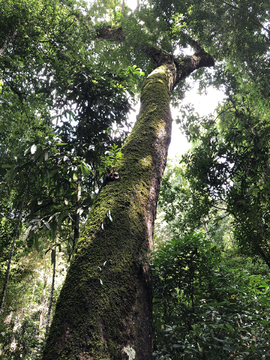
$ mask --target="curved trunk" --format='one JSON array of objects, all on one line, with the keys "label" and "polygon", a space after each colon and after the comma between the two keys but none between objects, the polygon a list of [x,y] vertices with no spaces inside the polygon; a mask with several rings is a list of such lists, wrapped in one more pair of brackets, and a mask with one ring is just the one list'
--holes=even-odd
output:
[{"label": "curved trunk", "polygon": [[152,358],[152,311],[151,280],[147,263],[144,258],[144,252],[152,248],[152,235],[160,184],[165,166],[171,131],[171,117],[169,103],[169,95],[175,84],[199,67],[213,65],[213,58],[203,51],[187,58],[179,64],[170,56],[150,47],[148,53],[159,66],[148,77],[144,83],[141,95],[141,109],[133,130],[122,149],[123,156],[115,169],[119,175],[109,179],[97,197],[86,225],[80,236],[75,254],[57,304],[56,310],[43,356],[43,360],[71,359],[112,360],[148,360]]}]

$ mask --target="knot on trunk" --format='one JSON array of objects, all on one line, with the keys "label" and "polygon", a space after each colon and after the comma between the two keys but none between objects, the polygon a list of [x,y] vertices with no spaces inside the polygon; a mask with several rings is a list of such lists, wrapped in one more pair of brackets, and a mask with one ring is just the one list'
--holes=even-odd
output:
[{"label": "knot on trunk", "polygon": [[155,47],[150,46],[144,51],[147,55],[151,57],[152,62],[158,67],[165,64],[174,64],[175,62],[174,56],[164,50],[160,50],[155,48]]},{"label": "knot on trunk", "polygon": [[106,26],[102,28],[97,30],[96,33],[96,38],[101,40],[114,41],[124,42],[126,39],[126,34],[123,33],[122,27],[117,28],[113,28],[110,26]]}]

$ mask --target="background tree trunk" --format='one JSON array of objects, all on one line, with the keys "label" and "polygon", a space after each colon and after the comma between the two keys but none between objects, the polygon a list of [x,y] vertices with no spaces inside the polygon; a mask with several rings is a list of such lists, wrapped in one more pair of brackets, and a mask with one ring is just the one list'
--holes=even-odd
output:
[{"label": "background tree trunk", "polygon": [[79,209],[80,211],[81,193],[81,179],[82,177],[80,169],[78,169],[78,173],[77,188],[76,202],[75,213],[73,218],[74,224],[74,232],[73,236],[72,253],[74,252],[77,242],[79,238],[80,222],[80,214]]},{"label": "background tree trunk", "polygon": [[49,330],[51,313],[53,298],[54,293],[54,289],[56,270],[56,262],[57,256],[56,258],[57,248],[56,242],[57,236],[55,239],[55,243],[54,250],[51,250],[55,252],[54,253],[52,256],[53,262],[53,266],[52,281],[51,285],[50,296],[48,304],[48,310],[46,320],[45,337],[47,336]]},{"label": "background tree trunk", "polygon": [[5,281],[1,297],[0,308],[0,314],[3,312],[6,294],[7,289],[10,275],[10,269],[15,247],[15,243],[18,236],[24,207],[24,205],[28,189],[28,180],[27,180],[21,205],[17,222],[16,230],[15,230],[12,243],[11,246],[10,254],[8,262],[8,264],[6,272]]}]

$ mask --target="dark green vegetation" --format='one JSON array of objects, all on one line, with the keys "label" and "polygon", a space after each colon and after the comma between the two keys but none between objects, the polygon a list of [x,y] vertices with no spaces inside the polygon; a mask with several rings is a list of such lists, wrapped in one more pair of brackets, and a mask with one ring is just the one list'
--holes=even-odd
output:
[{"label": "dark green vegetation", "polygon": [[220,246],[214,244],[201,233],[193,234],[180,238],[174,238],[168,242],[166,246],[158,250],[154,256],[153,267],[154,307],[155,351],[156,359],[239,359],[268,359],[270,355],[269,348],[270,325],[269,316],[270,312],[269,295],[269,287],[270,283],[267,266],[260,261],[254,262],[249,258],[238,255],[231,249],[222,252]]},{"label": "dark green vegetation", "polygon": [[[156,234],[156,249],[152,255],[152,265],[154,297],[153,302],[154,318],[153,323],[155,334],[155,359],[226,359],[230,358],[239,359],[266,359],[270,356],[269,349],[270,314],[269,291],[270,287],[269,268],[262,259],[255,255],[249,256],[245,255],[233,234],[232,218],[222,210],[211,211],[210,218],[204,217],[204,213],[198,206],[195,212],[192,202],[193,189],[185,181],[183,167],[169,167],[163,179],[159,204],[163,222]],[[164,246],[163,231],[169,239]],[[201,218],[196,217],[200,212]]]},{"label": "dark green vegetation", "polygon": [[[150,248],[160,182],[165,164],[170,133],[169,94],[174,104],[179,104],[187,87],[180,79],[188,78],[198,81],[202,92],[211,85],[224,90],[226,98],[213,117],[201,118],[190,109],[180,108],[179,122],[193,144],[192,150],[183,159],[175,180],[165,177],[160,204],[166,216],[168,244],[157,252],[154,262],[154,321],[157,357],[214,359],[219,358],[251,359],[266,358],[269,334],[268,271],[264,264],[270,266],[269,219],[269,21],[269,1],[174,0],[170,1],[141,1],[139,9],[131,11],[119,1],[99,0],[89,4],[75,0],[6,0],[0,2],[0,278],[1,291],[0,358],[39,358],[46,330],[61,284],[48,279],[55,279],[72,264],[60,299],[46,353],[57,351],[63,359],[149,359],[151,350],[151,295],[148,268],[142,253]],[[127,135],[127,114],[132,105],[134,95],[139,95],[142,89],[143,106],[135,130],[120,151]],[[190,44],[194,55],[189,57],[183,52]],[[141,317],[145,320],[146,337],[141,330]],[[152,73],[152,78],[143,84],[143,75]],[[215,57],[215,67],[210,70],[204,68],[212,65]],[[206,231],[207,237],[193,234]],[[79,243],[80,228],[85,224]],[[54,273],[50,264],[57,265]]]},{"label": "dark green vegetation", "polygon": [[[114,70],[107,64],[101,67],[102,60],[95,59],[94,52],[107,53],[107,47],[91,41],[91,33],[83,21],[77,20],[84,6],[74,2],[63,3],[58,1],[2,1],[0,5],[1,20],[0,35],[1,56],[0,61],[1,87],[0,145],[1,161],[1,231],[0,253],[1,261],[1,315],[0,334],[3,345],[3,355],[7,358],[17,354],[34,357],[39,350],[46,327],[46,320],[50,295],[50,260],[41,260],[47,252],[54,264],[56,253],[61,252],[65,264],[71,258],[78,238],[79,222],[84,221],[92,204],[92,197],[101,185],[107,171],[111,166],[126,135],[126,115],[132,103],[127,94],[132,93],[135,79],[139,77],[140,71],[134,66]],[[61,268],[58,255],[58,276]]]},{"label": "dark green vegetation", "polygon": [[[231,215],[223,209],[215,208],[205,211],[206,207],[201,204],[193,183],[186,172],[185,156],[178,166],[169,165],[163,179],[159,204],[160,208],[159,225],[156,234],[156,249],[152,255],[152,265],[154,297],[153,303],[156,359],[261,359],[268,359],[269,355],[270,308],[269,297],[270,281],[268,264],[257,254],[245,254],[238,238],[234,234],[236,226]],[[167,239],[164,245],[164,232]]]}]

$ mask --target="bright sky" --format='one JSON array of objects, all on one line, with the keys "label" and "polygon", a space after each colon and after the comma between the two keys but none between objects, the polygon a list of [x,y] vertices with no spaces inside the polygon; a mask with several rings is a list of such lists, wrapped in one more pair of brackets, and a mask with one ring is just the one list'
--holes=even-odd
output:
[{"label": "bright sky", "polygon": [[[199,115],[204,116],[214,112],[215,109],[219,102],[221,102],[224,98],[224,93],[215,89],[210,87],[207,92],[207,95],[199,95],[196,88],[192,90],[187,93],[185,99],[183,100],[183,104],[187,103],[191,103],[194,105],[195,111],[199,113]],[[172,135],[171,143],[169,148],[169,152],[168,156],[173,159],[177,154],[180,155],[184,154],[190,147],[190,145],[187,141],[184,135],[180,132],[179,127],[175,122],[173,122]],[[177,109],[172,109],[172,115],[174,118],[177,114]]]},{"label": "bright sky", "polygon": [[126,0],[125,2],[127,5],[131,10],[135,10],[137,6],[137,0]]}]

